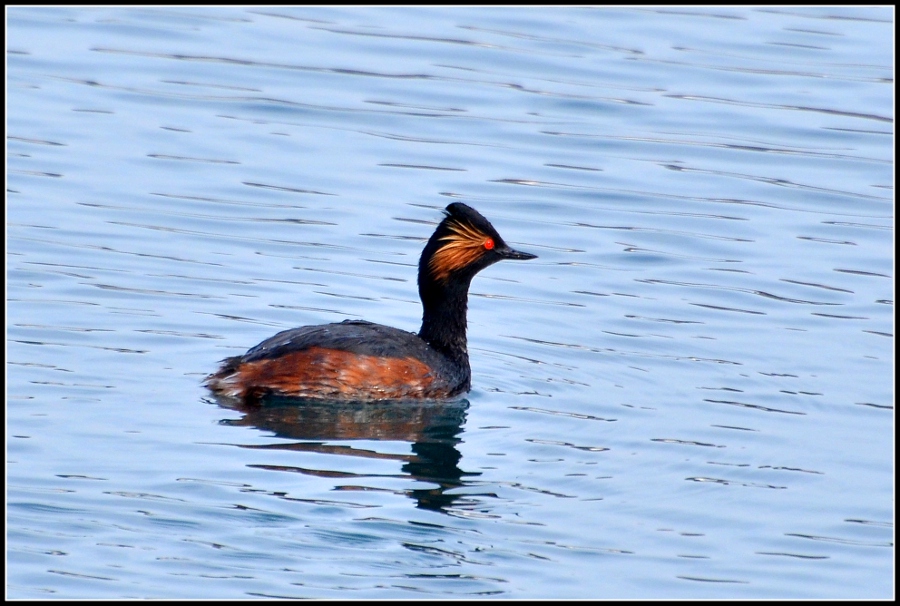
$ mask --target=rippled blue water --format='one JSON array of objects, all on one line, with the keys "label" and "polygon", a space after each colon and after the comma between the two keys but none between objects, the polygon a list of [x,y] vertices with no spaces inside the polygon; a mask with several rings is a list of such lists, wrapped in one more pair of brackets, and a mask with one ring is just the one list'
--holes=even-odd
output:
[{"label": "rippled blue water", "polygon": [[[468,597],[661,598],[884,598],[893,596],[894,389],[893,8],[863,8],[28,8],[7,9],[7,594],[14,598]],[[467,401],[452,405],[230,407],[211,399],[199,382],[218,362],[285,328],[358,317],[416,331],[420,317],[414,265],[444,206],[455,199],[480,209],[511,244],[541,257],[527,263],[500,263],[475,278],[470,299],[469,340],[474,378]]]}]

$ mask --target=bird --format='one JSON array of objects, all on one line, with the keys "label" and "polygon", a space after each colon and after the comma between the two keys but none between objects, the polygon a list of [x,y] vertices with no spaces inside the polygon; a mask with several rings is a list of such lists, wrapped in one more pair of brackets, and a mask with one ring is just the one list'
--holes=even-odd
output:
[{"label": "bird", "polygon": [[445,208],[443,217],[423,249],[418,265],[418,288],[423,310],[421,329],[416,333],[362,320],[346,320],[336,323],[306,326],[282,331],[256,345],[243,354],[221,360],[219,369],[205,378],[204,383],[217,396],[257,403],[270,396],[302,399],[362,402],[401,400],[448,400],[460,397],[471,389],[471,371],[467,347],[467,306],[470,283],[477,273],[500,260],[530,260],[538,256],[511,248],[488,220],[477,211],[464,203],[454,201]]}]

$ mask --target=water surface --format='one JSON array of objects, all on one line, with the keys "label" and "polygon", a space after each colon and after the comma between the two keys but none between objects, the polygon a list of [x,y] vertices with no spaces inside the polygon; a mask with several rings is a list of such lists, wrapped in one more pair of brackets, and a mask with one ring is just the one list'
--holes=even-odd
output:
[{"label": "water surface", "polygon": [[[7,10],[7,594],[14,598],[668,598],[890,598],[893,582],[894,399],[893,8],[811,8],[22,8]],[[199,383],[218,363],[282,329],[357,317],[415,331],[421,318],[414,274],[421,248],[451,201],[464,201],[487,216],[512,246],[540,255],[538,260],[492,266],[473,281],[468,319],[474,388],[465,401],[446,405],[304,406],[279,401],[261,409],[215,402]]]}]

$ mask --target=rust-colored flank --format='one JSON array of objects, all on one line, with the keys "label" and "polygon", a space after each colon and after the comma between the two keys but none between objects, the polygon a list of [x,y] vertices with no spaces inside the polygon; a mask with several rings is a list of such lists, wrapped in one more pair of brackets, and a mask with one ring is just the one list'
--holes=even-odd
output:
[{"label": "rust-colored flank", "polygon": [[265,386],[269,391],[301,398],[318,398],[348,400],[441,398],[449,396],[444,390],[434,388],[435,378],[429,367],[421,361],[411,357],[400,358],[358,354],[353,352],[319,347],[311,347],[304,350],[285,354],[274,358],[265,358],[241,364],[233,375],[227,379],[231,393],[240,397],[254,396],[258,386]]}]

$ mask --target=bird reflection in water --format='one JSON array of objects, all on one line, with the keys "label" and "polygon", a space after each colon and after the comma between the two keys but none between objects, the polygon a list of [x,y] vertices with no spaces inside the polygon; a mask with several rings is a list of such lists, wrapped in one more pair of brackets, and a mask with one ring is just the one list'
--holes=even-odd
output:
[{"label": "bird reflection in water", "polygon": [[[242,418],[221,420],[223,425],[251,427],[274,433],[276,437],[300,442],[282,442],[266,445],[242,445],[252,449],[272,449],[402,461],[402,477],[433,484],[437,487],[410,489],[403,492],[415,500],[418,507],[442,512],[454,506],[472,502],[473,495],[447,494],[453,489],[464,485],[463,476],[481,475],[462,471],[459,466],[461,455],[456,447],[469,403],[465,400],[450,402],[407,401],[403,402],[329,402],[283,398],[267,398],[261,403],[248,403],[228,398],[216,398],[215,402],[221,406],[242,413]],[[332,442],[351,440],[407,442],[411,444],[412,455],[375,451]],[[252,467],[300,473],[321,477],[348,479],[362,479],[368,475],[346,471],[310,469],[283,465],[252,465]],[[355,485],[337,485],[336,490],[368,490],[372,488]]]}]

